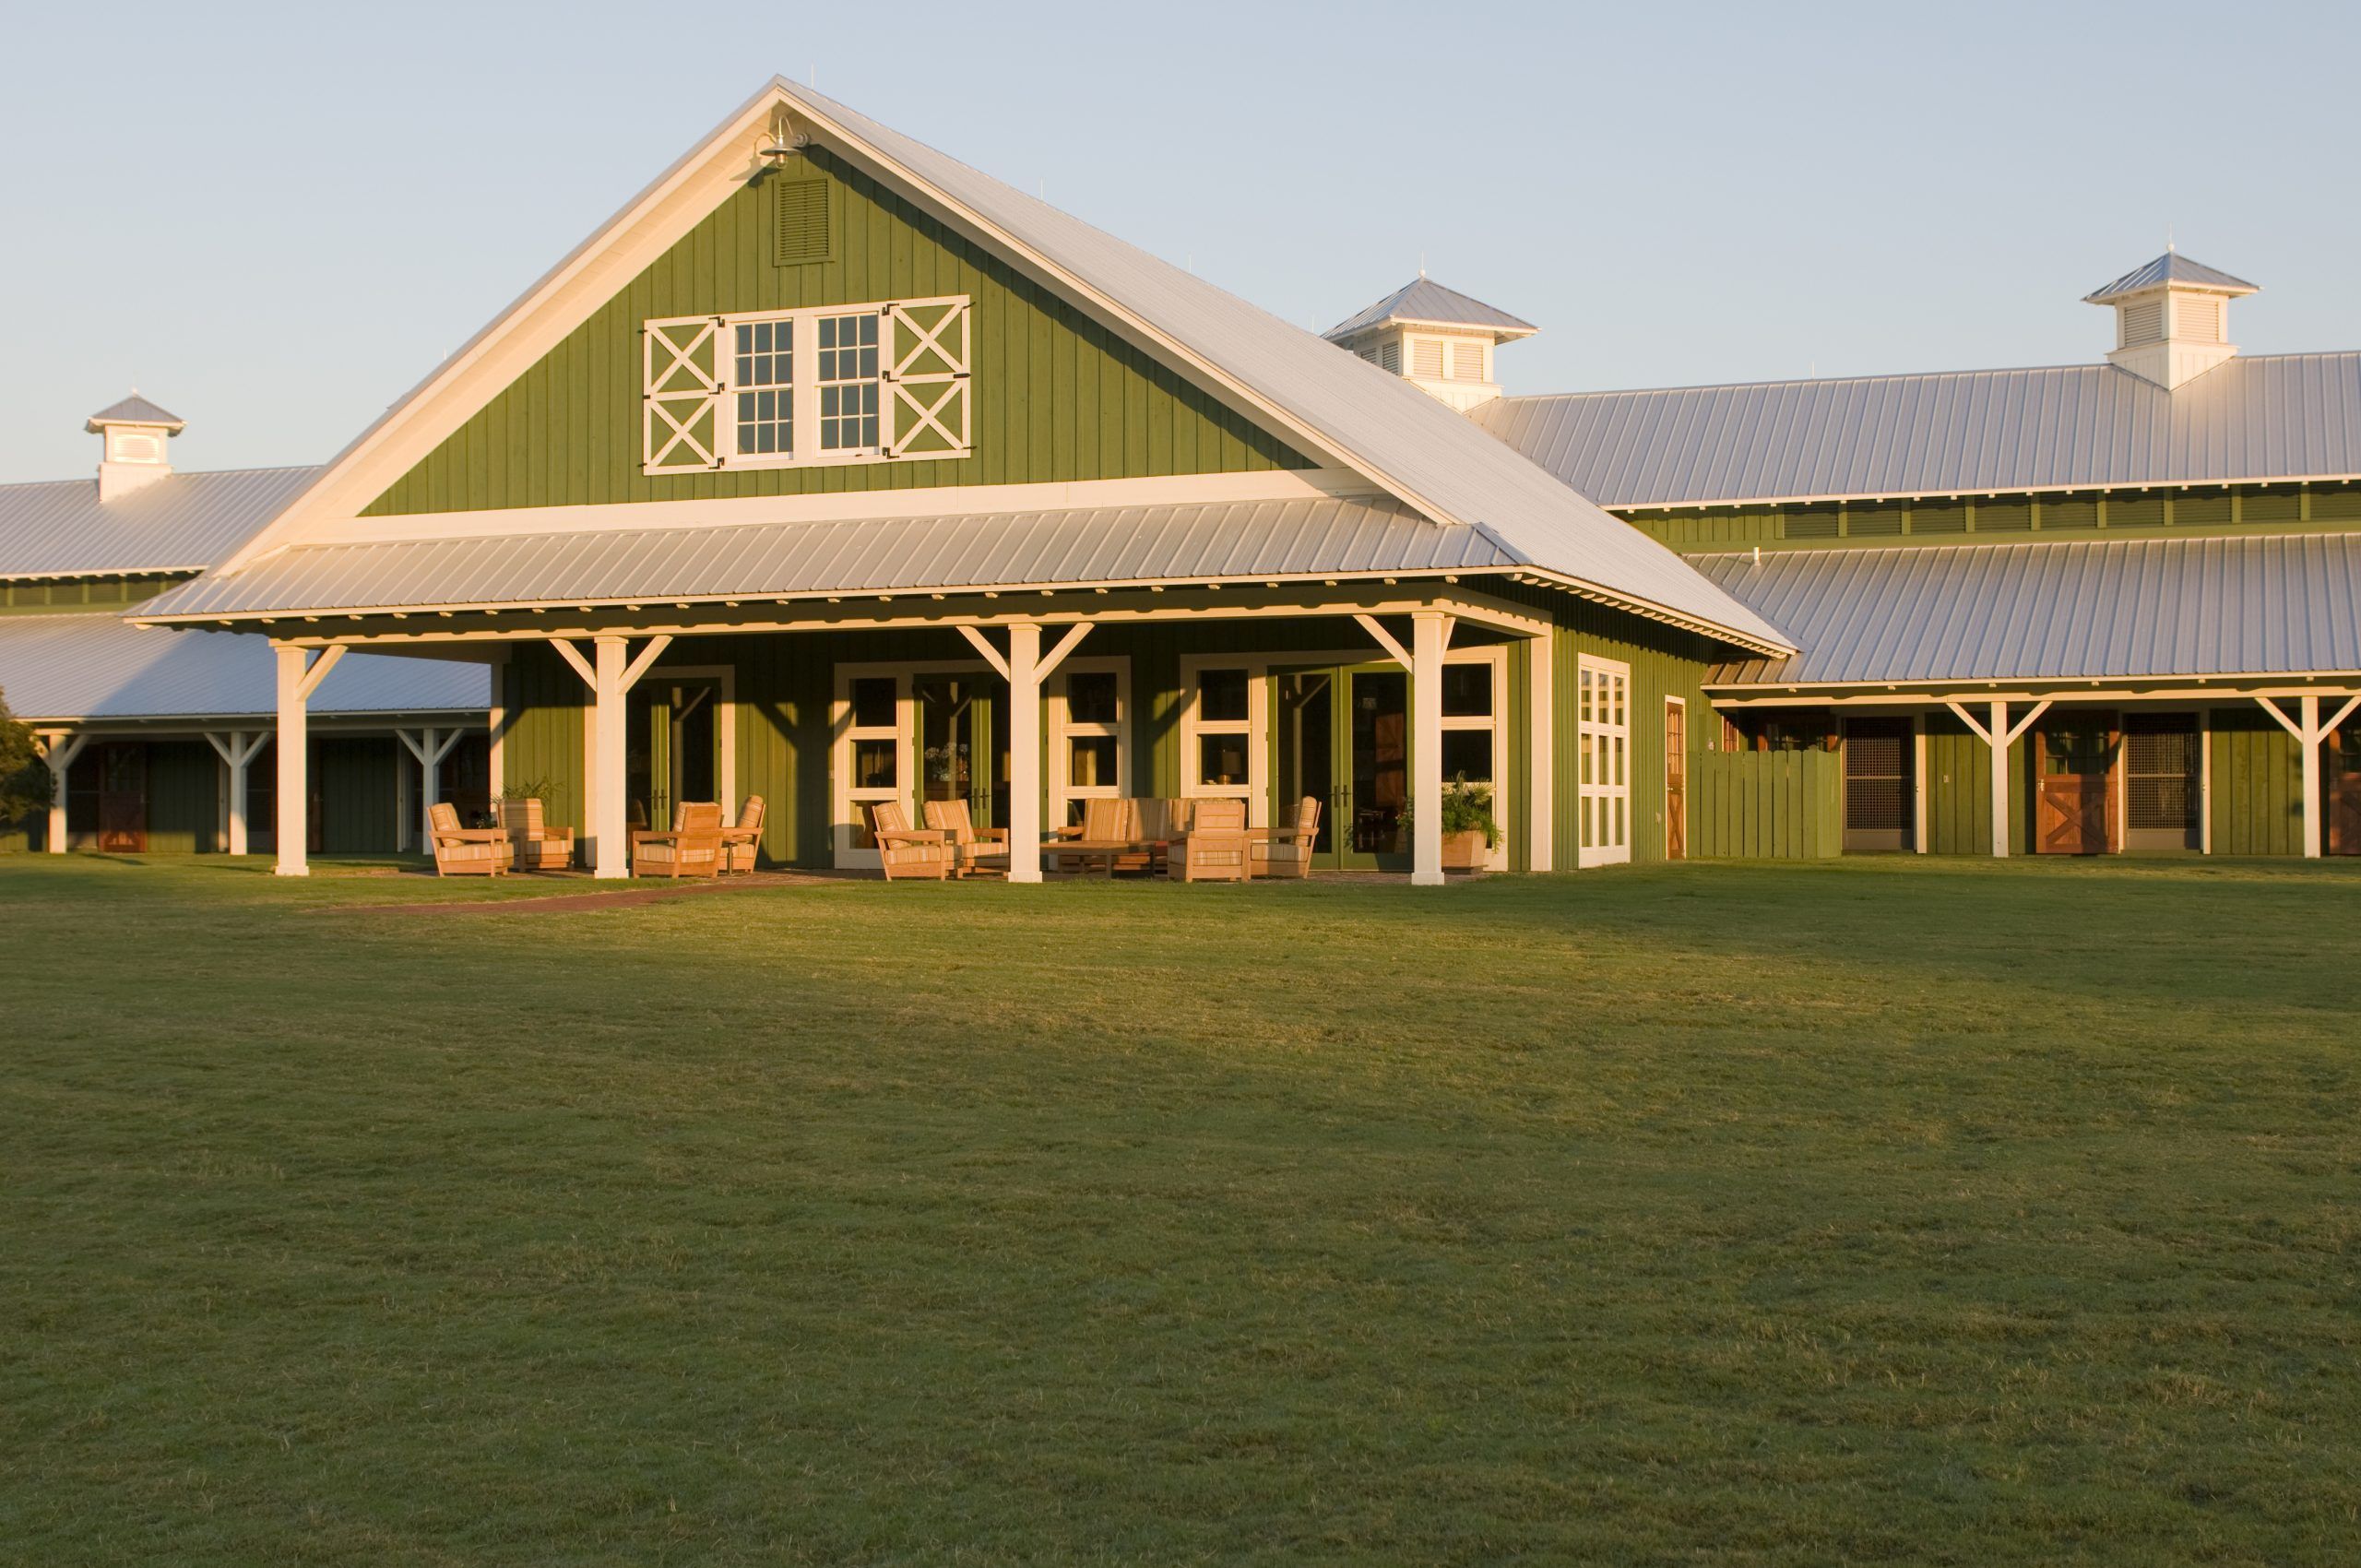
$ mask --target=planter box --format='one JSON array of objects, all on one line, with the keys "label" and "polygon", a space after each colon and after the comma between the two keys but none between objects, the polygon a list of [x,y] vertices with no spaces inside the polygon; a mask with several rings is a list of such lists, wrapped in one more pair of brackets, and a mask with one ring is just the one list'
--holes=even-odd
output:
[{"label": "planter box", "polygon": [[1489,859],[1489,849],[1484,834],[1478,831],[1442,834],[1442,869],[1463,871],[1481,869]]}]

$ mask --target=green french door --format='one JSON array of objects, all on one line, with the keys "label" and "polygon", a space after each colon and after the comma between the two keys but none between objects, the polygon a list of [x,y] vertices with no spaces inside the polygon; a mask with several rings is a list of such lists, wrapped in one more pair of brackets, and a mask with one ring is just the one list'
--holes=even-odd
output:
[{"label": "green french door", "polygon": [[[630,711],[626,747],[627,817],[635,826],[668,827],[680,802],[718,802],[720,772],[719,682],[708,677],[666,677],[658,672],[644,682],[636,694],[643,699]],[[734,803],[724,802],[725,814],[735,809]]]},{"label": "green french door", "polygon": [[911,693],[916,726],[917,789],[913,822],[923,822],[925,802],[963,800],[968,802],[972,823],[979,828],[1006,825],[1009,799],[1009,770],[1004,685],[991,673],[919,674],[912,677]]},{"label": "green french door", "polygon": [[1283,667],[1273,669],[1271,822],[1289,821],[1299,799],[1310,794],[1323,802],[1312,863],[1323,870],[1407,870],[1412,857],[1406,819],[1410,784],[1408,674],[1393,663],[1340,666]]}]

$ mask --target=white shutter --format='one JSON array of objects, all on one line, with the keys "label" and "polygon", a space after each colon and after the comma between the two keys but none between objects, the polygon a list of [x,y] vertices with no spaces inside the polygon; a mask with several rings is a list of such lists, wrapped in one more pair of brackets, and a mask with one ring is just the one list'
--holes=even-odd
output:
[{"label": "white shutter", "polygon": [[914,459],[965,457],[972,451],[971,303],[967,295],[895,303],[884,307],[886,352],[883,374],[886,384],[888,412],[884,456]]},{"label": "white shutter", "polygon": [[648,320],[643,326],[644,373],[643,464],[645,473],[699,471],[719,467],[723,446],[720,376],[725,359],[721,320],[715,316]]},{"label": "white shutter", "polygon": [[1417,377],[1438,380],[1444,379],[1444,346],[1440,340],[1429,339],[1412,339],[1413,368],[1412,374]]},{"label": "white shutter", "polygon": [[1484,378],[1484,348],[1480,340],[1462,339],[1453,342],[1451,350],[1451,377],[1455,380],[1481,382]]}]

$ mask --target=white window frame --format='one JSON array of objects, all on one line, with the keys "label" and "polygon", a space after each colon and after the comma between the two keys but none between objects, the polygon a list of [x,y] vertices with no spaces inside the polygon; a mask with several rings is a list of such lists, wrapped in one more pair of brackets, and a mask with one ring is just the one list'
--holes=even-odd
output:
[{"label": "white window frame", "polygon": [[1631,818],[1630,793],[1631,687],[1630,664],[1584,653],[1578,655],[1574,699],[1577,731],[1577,866],[1583,868],[1630,861]]},{"label": "white window frame", "polygon": [[[1181,795],[1185,798],[1246,799],[1252,826],[1269,826],[1269,764],[1273,744],[1268,677],[1274,667],[1360,666],[1395,663],[1375,647],[1276,653],[1184,655],[1181,659]],[[1486,663],[1492,669],[1492,713],[1489,719],[1445,719],[1444,729],[1492,731],[1493,810],[1501,830],[1486,863],[1493,870],[1508,866],[1516,790],[1510,760],[1508,644],[1491,644],[1447,650],[1445,664]],[[1248,737],[1249,784],[1242,787],[1199,784],[1197,778],[1199,735],[1242,732]],[[1202,721],[1199,717],[1201,671],[1243,668],[1249,676],[1249,719],[1245,721]]]},{"label": "white window frame", "polygon": [[[906,663],[877,664],[836,663],[831,713],[831,811],[834,863],[841,869],[881,869],[884,861],[877,849],[858,847],[856,837],[862,825],[859,813],[861,806],[892,800],[908,801],[914,797],[916,757],[912,677],[916,667]],[[850,690],[854,681],[888,678],[895,683],[894,721],[891,727],[855,725]],[[896,742],[896,785],[860,787],[852,782],[856,742],[891,738]]]},{"label": "white window frame", "polygon": [[[955,295],[895,301],[863,302],[777,310],[649,319],[643,323],[643,426],[647,421],[648,383],[685,365],[694,374],[693,356],[704,340],[691,331],[687,350],[671,350],[658,330],[706,326],[712,334],[711,460],[691,441],[686,447],[697,461],[654,461],[658,454],[643,447],[642,473],[647,476],[955,458],[971,455],[976,413],[971,375],[974,322],[971,296]],[[878,320],[878,445],[832,449],[822,447],[819,326],[822,318],[867,315]],[[764,323],[790,323],[794,377],[786,386],[740,387],[735,381],[737,327]],[[740,453],[736,399],[741,391],[786,390],[791,404],[790,450],[780,453]],[[941,449],[893,451],[894,432],[906,411],[915,420],[906,437],[931,427],[946,443]],[[931,350],[955,366],[945,374],[914,374],[910,367]],[[908,317],[908,312],[952,307],[931,331]],[[963,355],[955,358],[938,339],[953,320],[958,322]],[[675,391],[660,399],[675,410],[692,410],[698,393]],[[947,403],[958,397],[959,430],[950,429]],[[696,422],[693,410],[684,422],[673,414],[675,431]],[[906,334],[916,342],[896,362]]]},{"label": "white window frame", "polygon": [[[1133,794],[1130,733],[1133,717],[1130,657],[1069,658],[1051,674],[1048,695],[1050,827],[1068,823],[1074,801],[1121,798]],[[1116,719],[1111,723],[1084,723],[1074,720],[1068,702],[1068,678],[1074,673],[1113,673],[1116,690]],[[1072,784],[1071,741],[1082,738],[1111,738],[1115,741],[1116,778],[1112,784],[1080,786]]]}]

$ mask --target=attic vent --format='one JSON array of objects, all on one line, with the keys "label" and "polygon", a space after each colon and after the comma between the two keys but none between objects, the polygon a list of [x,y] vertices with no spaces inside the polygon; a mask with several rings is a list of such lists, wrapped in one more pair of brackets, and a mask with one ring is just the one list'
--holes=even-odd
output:
[{"label": "attic vent", "polygon": [[1472,339],[1453,342],[1451,351],[1451,379],[1479,382],[1484,380],[1484,345]]},{"label": "attic vent", "polygon": [[829,182],[823,179],[780,180],[773,184],[774,261],[778,266],[802,265],[827,260],[830,251]]},{"label": "attic vent", "polygon": [[1437,380],[1444,379],[1444,345],[1437,339],[1414,339],[1413,344],[1413,376]]},{"label": "attic vent", "polygon": [[1369,362],[1375,364],[1380,363],[1380,356],[1378,350],[1374,348],[1366,348],[1358,350],[1358,357]]},{"label": "attic vent", "polygon": [[1390,374],[1400,374],[1402,366],[1401,347],[1398,339],[1384,341],[1380,347],[1379,362],[1382,369]]},{"label": "attic vent", "polygon": [[2182,295],[2173,301],[2174,336],[2206,342],[2220,342],[2223,339],[2223,322],[2222,301],[2216,297]]},{"label": "attic vent", "polygon": [[2121,347],[2132,347],[2159,340],[2164,337],[2164,302],[2152,300],[2124,306],[2120,309]]}]

